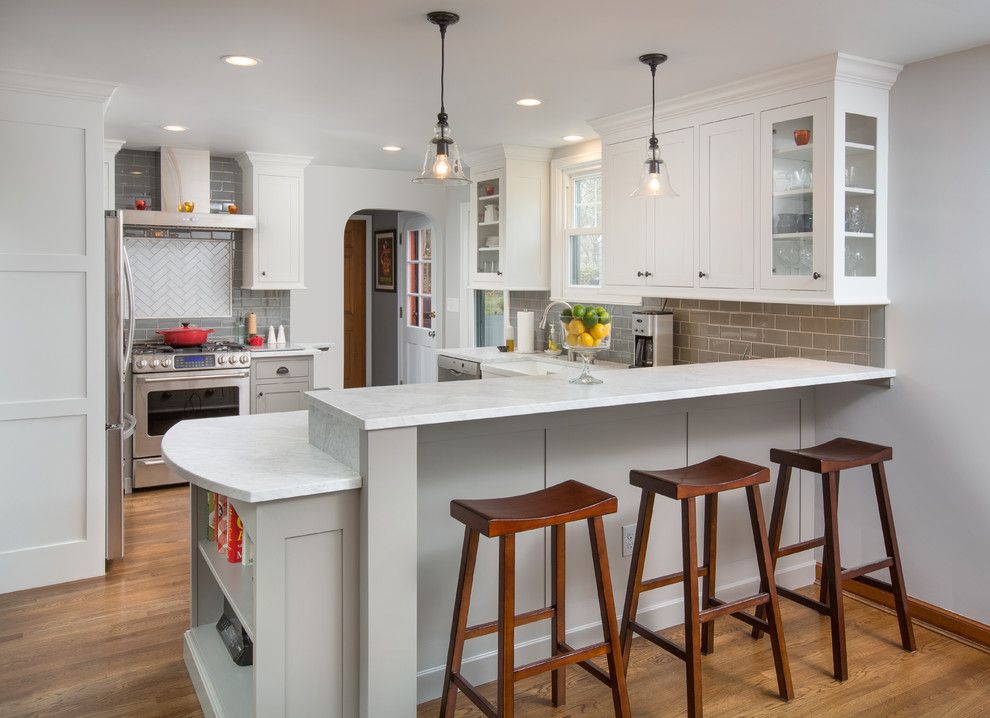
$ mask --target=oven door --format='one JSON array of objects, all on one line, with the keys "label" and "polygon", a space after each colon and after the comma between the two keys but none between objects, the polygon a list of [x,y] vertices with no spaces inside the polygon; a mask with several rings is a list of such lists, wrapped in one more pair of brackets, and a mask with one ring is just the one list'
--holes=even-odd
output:
[{"label": "oven door", "polygon": [[242,415],[249,413],[249,369],[142,375],[134,375],[134,389],[133,396],[136,425],[134,436],[134,458],[160,457],[162,436],[173,426],[182,420]]}]

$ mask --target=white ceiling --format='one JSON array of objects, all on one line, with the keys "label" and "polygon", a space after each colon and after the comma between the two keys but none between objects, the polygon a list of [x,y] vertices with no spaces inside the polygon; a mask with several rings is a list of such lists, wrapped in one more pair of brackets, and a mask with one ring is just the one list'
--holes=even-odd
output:
[{"label": "white ceiling", "polygon": [[[990,0],[705,0],[350,0],[0,0],[0,67],[112,81],[121,84],[107,113],[107,136],[125,139],[131,147],[154,147],[167,143],[231,154],[243,150],[315,155],[317,163],[411,170],[419,164],[438,109],[439,34],[423,17],[430,10],[454,10],[463,17],[448,33],[447,111],[463,152],[502,142],[557,147],[563,134],[593,135],[586,120],[648,104],[650,74],[635,58],[646,51],[665,51],[671,58],[658,74],[658,96],[668,98],[839,50],[880,60],[907,63],[990,42]],[[238,53],[261,57],[264,64],[252,69],[233,68],[218,61],[220,55]],[[529,110],[513,104],[518,97],[540,97],[544,106]],[[191,130],[179,135],[158,129],[164,123],[186,124]],[[384,143],[405,147],[401,153],[382,153]]]}]

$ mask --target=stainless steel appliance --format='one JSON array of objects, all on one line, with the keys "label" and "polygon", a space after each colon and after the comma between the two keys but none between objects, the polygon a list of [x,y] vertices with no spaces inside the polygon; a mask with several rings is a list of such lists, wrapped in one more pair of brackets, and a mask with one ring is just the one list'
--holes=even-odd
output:
[{"label": "stainless steel appliance", "polygon": [[633,367],[669,366],[673,364],[673,315],[671,311],[656,309],[642,309],[631,312],[634,341]]},{"label": "stainless steel appliance", "polygon": [[481,372],[480,363],[456,358],[440,354],[438,357],[438,382],[482,379]]},{"label": "stainless steel appliance", "polygon": [[124,551],[124,523],[123,500],[125,488],[125,444],[135,429],[135,417],[125,410],[125,394],[126,376],[133,344],[133,315],[134,299],[129,262],[124,244],[122,223],[117,211],[106,211],[105,221],[106,301],[106,332],[107,410],[106,414],[107,494],[106,559],[122,558]]},{"label": "stainless steel appliance", "polygon": [[167,468],[161,457],[161,441],[164,434],[180,420],[242,415],[249,413],[249,378],[251,357],[246,347],[240,344],[217,342],[189,348],[172,348],[159,343],[135,346],[131,363],[134,412],[136,419],[133,446],[133,487],[140,488],[183,482]]}]

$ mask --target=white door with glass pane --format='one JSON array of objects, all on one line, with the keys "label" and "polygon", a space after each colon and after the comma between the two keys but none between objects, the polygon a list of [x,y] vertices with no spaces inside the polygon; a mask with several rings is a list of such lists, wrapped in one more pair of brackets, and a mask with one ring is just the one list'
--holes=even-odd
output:
[{"label": "white door with glass pane", "polygon": [[401,231],[400,247],[403,260],[400,288],[403,297],[400,312],[399,383],[404,384],[427,383],[436,381],[436,348],[440,346],[439,328],[442,324],[438,307],[434,302],[434,231],[430,220],[422,215],[410,213],[399,213],[399,224]]}]

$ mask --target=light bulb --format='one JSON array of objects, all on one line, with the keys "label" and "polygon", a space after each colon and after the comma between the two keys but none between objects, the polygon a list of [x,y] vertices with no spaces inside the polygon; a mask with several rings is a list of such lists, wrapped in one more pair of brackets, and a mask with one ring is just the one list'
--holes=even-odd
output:
[{"label": "light bulb", "polygon": [[648,185],[651,192],[658,192],[660,189],[660,181],[658,173],[651,173],[650,176]]},{"label": "light bulb", "polygon": [[450,167],[447,155],[443,154],[437,154],[433,167],[434,176],[445,177],[450,173]]}]

